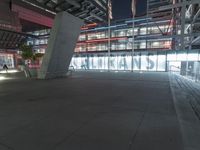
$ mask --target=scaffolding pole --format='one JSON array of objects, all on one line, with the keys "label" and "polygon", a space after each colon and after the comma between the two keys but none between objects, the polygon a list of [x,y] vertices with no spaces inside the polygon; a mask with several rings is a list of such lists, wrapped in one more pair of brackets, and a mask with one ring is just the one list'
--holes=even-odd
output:
[{"label": "scaffolding pole", "polygon": [[110,63],[111,49],[111,38],[110,40],[111,36],[111,27],[110,29],[111,21],[109,16],[108,18],[108,71],[110,71]]},{"label": "scaffolding pole", "polygon": [[136,9],[136,0],[132,0],[132,5],[131,3],[132,7],[132,53],[131,51],[132,61],[131,70],[133,73],[134,67],[134,51],[135,53],[134,47],[135,37],[134,39],[135,34],[134,36],[135,21]]},{"label": "scaffolding pole", "polygon": [[186,0],[183,0],[181,10],[181,40],[180,38],[181,42],[181,50],[185,50],[185,36],[184,38],[185,30],[185,17],[186,7],[186,3],[185,5]]},{"label": "scaffolding pole", "polygon": [[132,50],[131,54],[132,58],[132,69],[131,69],[133,73],[134,67],[134,50],[135,52],[134,47],[134,41],[135,43],[134,32],[135,25],[134,18],[136,17],[132,16],[134,17],[131,19],[133,19],[132,26],[132,31],[133,29],[132,34]]}]

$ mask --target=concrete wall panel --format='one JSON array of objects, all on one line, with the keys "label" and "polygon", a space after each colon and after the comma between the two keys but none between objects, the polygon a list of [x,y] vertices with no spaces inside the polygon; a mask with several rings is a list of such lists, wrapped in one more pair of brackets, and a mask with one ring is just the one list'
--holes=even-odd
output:
[{"label": "concrete wall panel", "polygon": [[65,76],[68,70],[73,53],[81,30],[81,26],[83,25],[83,21],[82,20],[78,18],[73,16],[66,12],[57,13],[51,33],[46,52],[44,56],[42,65],[38,75],[38,78],[43,79],[55,78]]}]

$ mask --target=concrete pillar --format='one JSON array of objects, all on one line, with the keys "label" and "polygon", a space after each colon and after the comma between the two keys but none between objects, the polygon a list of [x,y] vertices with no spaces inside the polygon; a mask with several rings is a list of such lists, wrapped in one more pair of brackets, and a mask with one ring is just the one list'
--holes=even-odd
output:
[{"label": "concrete pillar", "polygon": [[55,18],[53,27],[51,31],[50,38],[48,42],[48,44],[45,55],[44,56],[42,64],[38,74],[38,78],[41,79],[48,79],[61,77],[65,76],[68,70],[69,65],[74,52],[75,47],[81,30],[81,26],[83,25],[83,20],[73,16],[70,14],[66,12],[61,12],[57,14]]}]

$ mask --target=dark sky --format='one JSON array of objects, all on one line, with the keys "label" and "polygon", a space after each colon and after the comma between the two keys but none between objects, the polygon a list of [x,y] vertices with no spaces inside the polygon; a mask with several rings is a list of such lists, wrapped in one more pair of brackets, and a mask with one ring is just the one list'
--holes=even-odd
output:
[{"label": "dark sky", "polygon": [[[113,16],[115,20],[120,19],[130,18],[132,17],[131,6],[131,1],[133,0],[112,0],[113,8]],[[137,0],[137,7],[136,5],[137,9],[136,16],[142,15],[142,14],[146,13],[146,0]]]}]

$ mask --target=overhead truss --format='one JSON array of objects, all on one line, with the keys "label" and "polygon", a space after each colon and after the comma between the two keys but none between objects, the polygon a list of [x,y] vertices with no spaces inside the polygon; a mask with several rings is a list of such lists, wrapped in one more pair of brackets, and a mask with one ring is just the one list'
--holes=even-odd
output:
[{"label": "overhead truss", "polygon": [[28,37],[34,38],[38,38],[36,36],[23,33],[12,31],[8,30],[0,29],[0,49],[14,49],[18,48],[20,44],[24,42]]},{"label": "overhead truss", "polygon": [[55,14],[62,11],[65,11],[75,16],[85,20],[85,22],[105,22],[107,17],[107,0],[18,0],[30,5],[31,5]]}]

